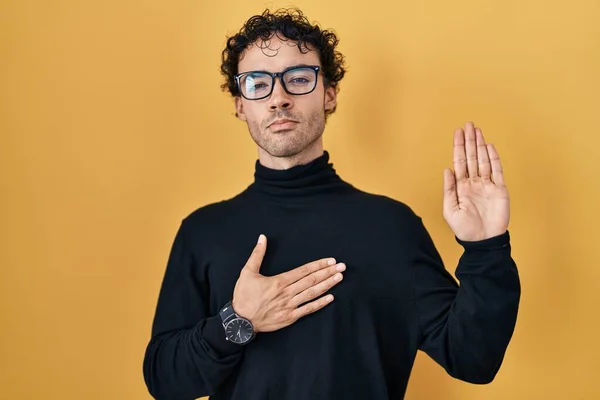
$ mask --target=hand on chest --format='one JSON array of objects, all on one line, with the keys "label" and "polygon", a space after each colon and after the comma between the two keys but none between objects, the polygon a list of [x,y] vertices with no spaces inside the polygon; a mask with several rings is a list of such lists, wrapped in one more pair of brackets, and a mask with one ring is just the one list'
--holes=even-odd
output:
[{"label": "hand on chest", "polygon": [[[351,298],[355,301],[367,301],[371,299],[392,299],[402,303],[412,299],[410,256],[395,250],[391,247],[373,248],[361,247],[360,241],[351,242],[342,240],[325,240],[313,237],[307,237],[300,240],[291,240],[282,235],[280,237],[269,236],[266,252],[260,268],[260,274],[270,277],[279,275],[316,260],[330,257],[346,265],[342,281],[327,292],[335,296],[336,302]],[[231,297],[240,272],[250,257],[253,245],[236,247],[232,242],[232,247],[208,262],[208,275],[210,292],[219,294],[219,298],[227,299]]]}]

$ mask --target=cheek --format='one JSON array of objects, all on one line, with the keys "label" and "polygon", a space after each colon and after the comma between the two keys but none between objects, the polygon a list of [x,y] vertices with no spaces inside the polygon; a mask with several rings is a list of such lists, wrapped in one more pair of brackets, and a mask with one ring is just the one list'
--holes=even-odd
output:
[{"label": "cheek", "polygon": [[306,102],[301,109],[302,111],[302,115],[304,119],[311,120],[320,115],[324,113],[324,104],[322,98],[313,98],[312,101]]},{"label": "cheek", "polygon": [[245,105],[244,110],[247,122],[256,125],[260,125],[262,121],[263,121],[265,117],[263,109],[257,104],[252,104],[250,105]]},{"label": "cheek", "polygon": [[297,110],[303,110],[305,114],[313,114],[319,111],[323,111],[325,106],[324,97],[325,93],[321,90],[315,90],[314,92],[304,98],[301,99],[301,101],[296,103]]}]

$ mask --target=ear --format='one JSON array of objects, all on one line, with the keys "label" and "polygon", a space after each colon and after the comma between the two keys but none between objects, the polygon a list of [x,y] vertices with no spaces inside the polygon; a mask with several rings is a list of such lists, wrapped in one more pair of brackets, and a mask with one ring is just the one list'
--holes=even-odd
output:
[{"label": "ear", "polygon": [[336,89],[328,85],[325,89],[325,94],[324,109],[329,112],[334,111],[337,105],[337,94]]},{"label": "ear", "polygon": [[242,99],[241,96],[236,96],[235,99],[235,103],[236,115],[240,120],[245,121],[247,120],[246,116],[244,112]]}]

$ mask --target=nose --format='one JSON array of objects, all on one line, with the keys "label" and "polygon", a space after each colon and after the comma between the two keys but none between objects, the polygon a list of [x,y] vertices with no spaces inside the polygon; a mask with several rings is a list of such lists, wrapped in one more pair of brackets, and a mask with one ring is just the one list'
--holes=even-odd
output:
[{"label": "nose", "polygon": [[286,92],[281,83],[280,79],[276,79],[274,83],[273,91],[270,98],[269,103],[269,107],[272,112],[278,109],[291,109],[293,106],[293,101],[291,96]]}]

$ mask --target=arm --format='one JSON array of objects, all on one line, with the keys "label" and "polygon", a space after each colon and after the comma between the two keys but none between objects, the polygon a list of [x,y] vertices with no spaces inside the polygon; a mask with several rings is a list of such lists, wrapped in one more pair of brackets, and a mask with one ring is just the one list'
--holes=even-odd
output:
[{"label": "arm", "polygon": [[242,347],[227,341],[219,315],[212,316],[208,314],[208,287],[199,270],[201,266],[190,250],[185,231],[186,226],[184,221],[177,233],[171,250],[159,296],[152,328],[151,338],[146,349],[143,365],[144,380],[150,393],[155,399],[188,400],[213,394],[231,373],[241,358]]},{"label": "arm", "polygon": [[[147,347],[143,367],[145,380],[149,391],[156,399],[185,400],[213,394],[230,375],[241,359],[243,347],[226,340],[220,317],[208,315],[208,287],[202,271],[202,263],[195,259],[186,243],[185,220],[175,239],[162,285],[155,316],[151,340]],[[266,238],[262,234],[249,259],[242,269],[234,289],[233,300],[235,312],[251,320],[256,332],[268,332],[282,329],[308,314],[316,312],[331,302],[332,298],[322,295],[339,282],[333,278],[346,268],[329,257],[310,262],[279,275],[268,277],[261,275],[259,271],[266,251]]]},{"label": "arm", "polygon": [[465,248],[456,271],[460,287],[445,269],[441,258],[424,226],[420,223],[418,227],[418,243],[413,262],[415,296],[421,332],[421,348],[452,376],[463,381],[482,384],[491,382],[499,370],[515,326],[520,296],[520,283],[516,266],[512,258],[508,231],[498,236],[475,242],[465,242],[455,238]]}]

